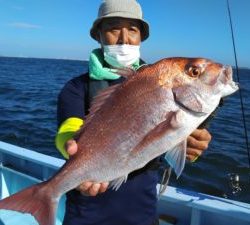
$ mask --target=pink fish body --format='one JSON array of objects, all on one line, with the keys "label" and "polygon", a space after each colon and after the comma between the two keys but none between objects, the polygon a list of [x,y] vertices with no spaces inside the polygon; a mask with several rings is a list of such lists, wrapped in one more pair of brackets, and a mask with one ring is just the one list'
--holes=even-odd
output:
[{"label": "pink fish body", "polygon": [[[97,182],[110,181],[113,188],[118,189],[122,183],[126,181],[128,174],[144,166],[150,161],[161,154],[166,153],[166,158],[179,177],[184,167],[186,155],[186,139],[217,107],[221,98],[235,92],[239,87],[232,81],[232,67],[222,65],[203,58],[168,58],[151,65],[145,66],[135,72],[129,71],[117,71],[122,75],[128,77],[123,83],[109,88],[101,92],[95,99],[85,124],[77,135],[78,152],[64,165],[57,174],[47,181],[27,189],[1,201],[0,202],[0,209],[6,209],[30,213],[35,216],[40,225],[53,225],[58,200],[61,195],[74,188],[84,181],[90,181]],[[30,208],[30,204],[36,207]],[[39,208],[40,213],[36,213]],[[44,216],[46,212],[49,216]]]}]

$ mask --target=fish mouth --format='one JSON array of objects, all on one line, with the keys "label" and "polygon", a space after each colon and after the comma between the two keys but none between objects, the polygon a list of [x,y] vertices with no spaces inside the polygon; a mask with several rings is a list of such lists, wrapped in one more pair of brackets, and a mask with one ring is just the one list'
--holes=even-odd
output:
[{"label": "fish mouth", "polygon": [[221,82],[224,86],[223,90],[224,94],[224,96],[230,95],[237,91],[239,88],[239,83],[233,81],[233,71],[231,66],[225,65],[224,67],[223,65],[222,71],[219,78]]},{"label": "fish mouth", "polygon": [[230,84],[233,90],[234,89],[236,92],[239,88],[239,83],[237,82],[233,82],[235,81],[231,82]]},{"label": "fish mouth", "polygon": [[225,65],[224,67],[223,65],[221,72],[219,76],[221,82],[225,85],[230,84],[228,85],[232,84],[236,84],[235,83],[233,80],[233,71],[231,66],[227,65]]}]

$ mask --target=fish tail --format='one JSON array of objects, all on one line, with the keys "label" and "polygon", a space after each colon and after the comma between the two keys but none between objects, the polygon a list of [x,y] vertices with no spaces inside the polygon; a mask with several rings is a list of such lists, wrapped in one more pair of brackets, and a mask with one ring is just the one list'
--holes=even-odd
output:
[{"label": "fish tail", "polygon": [[55,225],[55,216],[58,204],[58,198],[53,198],[52,188],[48,184],[48,182],[44,182],[30,187],[13,195],[2,200],[0,200],[0,210],[2,209],[21,212],[24,213],[28,213],[34,216],[39,225]]}]

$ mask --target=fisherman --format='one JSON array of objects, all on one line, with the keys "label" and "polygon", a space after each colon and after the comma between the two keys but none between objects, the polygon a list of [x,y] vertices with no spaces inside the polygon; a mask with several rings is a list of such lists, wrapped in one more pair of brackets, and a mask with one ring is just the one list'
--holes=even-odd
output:
[{"label": "fisherman", "polygon": [[[102,2],[99,9],[98,17],[94,22],[90,32],[91,37],[100,44],[100,48],[93,50],[90,56],[88,73],[82,75],[71,80],[65,85],[60,94],[58,100],[58,132],[56,138],[56,146],[65,158],[69,158],[77,152],[77,145],[73,137],[80,127],[84,125],[84,121],[93,98],[101,90],[109,86],[122,82],[123,78],[119,77],[115,72],[114,68],[125,67],[129,67],[136,70],[146,63],[140,58],[140,48],[141,42],[145,41],[149,36],[149,26],[142,16],[142,11],[139,3],[134,0],[107,0]],[[143,168],[132,173],[128,176],[128,180],[116,191],[108,188],[109,182],[98,183],[94,183],[90,181],[82,183],[78,188],[67,193],[66,210],[63,225],[115,225],[119,224],[124,225],[152,225],[159,224],[156,210],[157,200],[156,186],[158,181],[158,173],[154,166],[160,159],[155,159]],[[194,162],[208,146],[211,139],[210,133],[205,129],[197,129],[188,137],[187,144],[187,160]]]}]

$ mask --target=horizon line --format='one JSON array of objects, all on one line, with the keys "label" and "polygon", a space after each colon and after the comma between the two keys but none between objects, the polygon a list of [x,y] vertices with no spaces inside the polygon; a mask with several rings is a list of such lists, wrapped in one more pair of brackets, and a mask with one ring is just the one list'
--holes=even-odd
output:
[{"label": "horizon line", "polygon": [[[19,58],[34,59],[40,59],[44,60],[42,59],[57,60],[62,60],[77,61],[87,62],[90,60],[88,59],[81,59],[65,58],[52,58],[40,57],[24,56],[12,56],[0,55],[0,59],[1,57],[6,58]],[[242,66],[237,68],[243,69],[247,69],[250,70],[250,67],[244,66]],[[232,66],[233,69],[236,69],[236,66]]]}]

